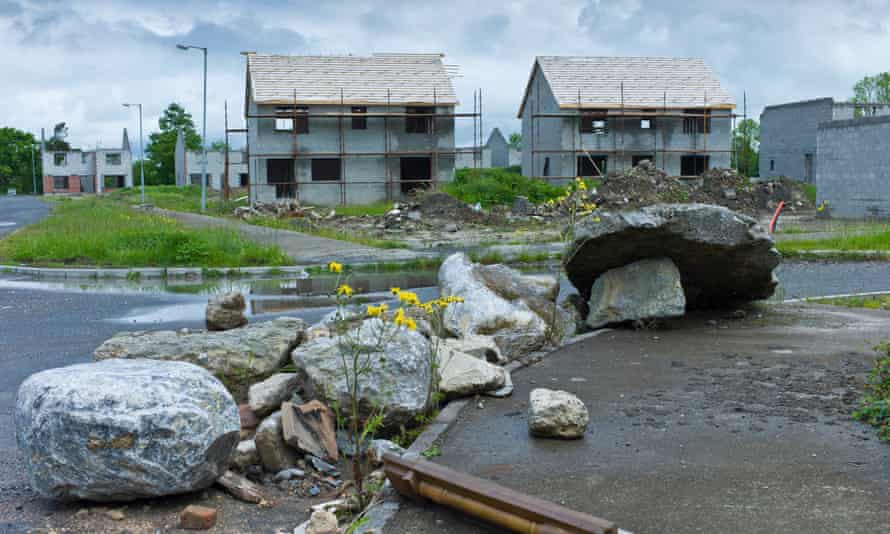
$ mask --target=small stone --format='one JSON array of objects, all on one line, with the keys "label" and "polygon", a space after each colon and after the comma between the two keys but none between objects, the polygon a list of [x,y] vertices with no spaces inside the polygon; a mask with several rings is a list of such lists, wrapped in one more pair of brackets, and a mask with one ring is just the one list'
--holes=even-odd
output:
[{"label": "small stone", "polygon": [[296,373],[277,373],[262,381],[254,384],[250,386],[248,394],[248,404],[250,408],[257,416],[262,417],[278,410],[282,402],[289,400],[298,387],[297,377]]},{"label": "small stone", "polygon": [[107,517],[115,521],[123,521],[126,517],[125,513],[120,509],[111,509],[105,512],[105,514]]},{"label": "small stone", "polygon": [[191,530],[204,530],[212,528],[216,524],[217,516],[217,511],[215,508],[196,505],[188,505],[182,512],[180,518],[180,524],[181,528]]},{"label": "small stone", "polygon": [[308,455],[306,457],[314,469],[319,472],[333,476],[339,476],[340,474],[339,470],[334,466],[324,461],[319,458],[312,455]]},{"label": "small stone", "polygon": [[250,465],[255,465],[260,463],[260,459],[254,439],[250,439],[239,442],[232,457],[230,464],[239,470],[242,471],[246,470]]},{"label": "small stone", "polygon": [[291,480],[297,478],[301,478],[305,476],[305,472],[302,470],[294,468],[289,468],[291,469],[286,469],[279,472],[274,476],[274,481],[279,482]]},{"label": "small stone", "polygon": [[208,304],[205,311],[205,321],[208,330],[216,331],[233,329],[247,324],[247,319],[244,314],[245,302],[243,295],[239,292],[232,292],[225,294],[216,296],[209,300]]},{"label": "small stone", "polygon": [[568,439],[574,439],[583,437],[589,421],[589,416],[587,410],[582,401],[569,392],[539,388],[532,390],[530,395],[528,428],[534,436]]},{"label": "small stone", "polygon": [[308,491],[308,494],[312,497],[318,496],[320,494],[320,490],[317,485],[312,485]]},{"label": "small stone", "polygon": [[458,225],[454,223],[450,223],[445,225],[444,230],[445,232],[452,233],[456,233],[458,230]]},{"label": "small stone", "polygon": [[389,453],[401,456],[406,452],[405,449],[391,441],[382,439],[374,439],[370,445],[370,452],[371,459],[375,464],[379,465],[383,463],[383,455]]},{"label": "small stone", "polygon": [[90,512],[89,509],[85,508],[81,508],[75,513],[75,517],[83,517],[88,516]]},{"label": "small stone", "polygon": [[339,526],[337,516],[331,512],[325,511],[314,511],[310,517],[309,524],[306,530],[306,534],[339,534]]},{"label": "small stone", "polygon": [[239,413],[242,429],[255,429],[259,424],[260,420],[250,408],[248,404],[241,404],[239,407]]}]

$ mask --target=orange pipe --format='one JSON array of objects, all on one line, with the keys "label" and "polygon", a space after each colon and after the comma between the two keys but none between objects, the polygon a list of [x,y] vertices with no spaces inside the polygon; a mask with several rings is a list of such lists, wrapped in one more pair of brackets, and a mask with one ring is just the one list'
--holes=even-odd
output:
[{"label": "orange pipe", "polygon": [[785,201],[780,201],[773,215],[769,225],[769,234],[774,234],[775,226],[778,220],[778,218],[785,204]]}]

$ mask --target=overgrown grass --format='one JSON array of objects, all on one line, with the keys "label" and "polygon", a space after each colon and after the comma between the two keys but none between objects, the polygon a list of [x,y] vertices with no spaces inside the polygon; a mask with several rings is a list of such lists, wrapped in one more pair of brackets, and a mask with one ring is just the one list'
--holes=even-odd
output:
[{"label": "overgrown grass", "polygon": [[884,441],[890,441],[890,344],[885,344],[877,347],[885,356],[877,360],[875,367],[871,372],[866,387],[866,393],[860,401],[858,409],[852,414],[855,418],[876,427],[879,438]]},{"label": "overgrown grass", "polygon": [[880,295],[873,295],[849,297],[832,298],[822,299],[808,300],[808,302],[854,308],[890,310],[890,294],[884,294]]},{"label": "overgrown grass", "polygon": [[336,214],[340,216],[352,216],[356,217],[368,215],[375,216],[381,216],[385,214],[393,208],[393,202],[381,202],[367,205],[339,205],[334,207]]},{"label": "overgrown grass", "polygon": [[[199,185],[176,186],[172,185],[145,186],[146,202],[160,208],[185,212],[200,213],[200,206],[201,190]],[[232,215],[234,208],[238,206],[247,206],[247,200],[239,202],[231,200],[245,194],[233,190],[229,201],[222,201],[219,191],[207,189],[207,214],[214,215]],[[141,204],[141,193],[139,187],[116,190],[106,196],[111,199],[123,201],[132,204]]]},{"label": "overgrown grass", "polygon": [[51,216],[34,225],[12,234],[0,242],[0,261],[41,265],[95,266],[112,267],[163,267],[192,266],[209,268],[275,265],[288,265],[293,262],[279,247],[259,244],[246,239],[234,231],[222,228],[188,229],[171,218],[134,211],[124,204],[100,198],[57,201]]},{"label": "overgrown grass", "polygon": [[539,179],[528,178],[507,169],[494,168],[490,169],[463,169],[457,170],[455,180],[441,185],[442,189],[449,194],[468,204],[474,204],[478,203],[486,207],[503,204],[511,204],[517,196],[525,196],[533,203],[542,203],[560,196],[566,192],[564,188]]},{"label": "overgrown grass", "polygon": [[815,184],[807,183],[798,183],[798,185],[804,193],[808,199],[811,204],[815,205],[817,201],[817,190]]},{"label": "overgrown grass", "polygon": [[796,239],[779,241],[776,246],[781,253],[790,253],[815,250],[862,251],[871,250],[886,251],[890,250],[890,228],[885,227],[883,230],[865,233],[850,233],[844,232],[836,236],[817,239]]}]

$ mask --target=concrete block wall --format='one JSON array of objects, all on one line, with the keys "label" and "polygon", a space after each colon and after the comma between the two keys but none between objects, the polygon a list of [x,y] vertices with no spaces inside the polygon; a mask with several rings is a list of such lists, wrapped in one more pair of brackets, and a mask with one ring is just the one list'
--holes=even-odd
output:
[{"label": "concrete block wall", "polygon": [[[762,180],[780,176],[787,176],[796,180],[813,182],[818,164],[817,140],[819,125],[824,122],[832,120],[834,109],[834,101],[831,97],[766,107],[760,117],[760,126],[761,130],[759,175]],[[806,159],[808,154],[812,155],[811,176],[807,176]]]},{"label": "concrete block wall", "polygon": [[890,218],[890,115],[849,120],[826,122],[819,127],[817,137],[818,166],[816,172],[817,197],[819,202],[828,201],[833,218]]},{"label": "concrete block wall", "polygon": [[[446,152],[455,150],[453,117],[435,119],[434,134],[414,134],[405,132],[405,118],[367,117],[367,129],[353,131],[350,118],[331,118],[309,117],[309,134],[297,134],[296,146],[298,153],[322,153],[334,159],[340,152],[355,153],[384,152],[388,136],[390,152],[430,151],[434,148]],[[339,204],[341,200],[341,187],[345,192],[347,203],[372,203],[387,199],[386,183],[388,175],[394,182],[389,198],[400,198],[400,156],[367,155],[363,156],[343,156],[341,182],[325,182],[313,181],[311,172],[312,158],[294,158],[294,171],[299,199],[309,203],[327,205]],[[276,199],[275,186],[268,183],[266,159],[293,159],[295,142],[293,132],[275,131],[275,118],[249,118],[248,123],[248,140],[251,156],[249,172],[251,177],[251,194],[254,200],[271,201]],[[437,181],[445,182],[453,179],[455,160],[453,155],[439,154]],[[349,110],[352,106],[318,105],[308,107],[309,112],[335,112],[344,109]],[[273,114],[276,106],[258,106],[251,101],[248,107],[251,114]],[[367,106],[368,113],[405,110],[399,107]],[[451,113],[453,108],[440,105],[437,113]],[[339,144],[342,119],[343,147]],[[433,171],[437,164],[432,163]]]}]

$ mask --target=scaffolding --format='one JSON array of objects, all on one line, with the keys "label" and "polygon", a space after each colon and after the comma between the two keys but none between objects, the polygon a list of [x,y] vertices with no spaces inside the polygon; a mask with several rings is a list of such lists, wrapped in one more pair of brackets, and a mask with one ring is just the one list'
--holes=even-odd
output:
[{"label": "scaffolding", "polygon": [[[531,138],[528,143],[531,156],[531,172],[533,176],[548,181],[573,179],[580,174],[578,158],[586,158],[600,176],[605,174],[595,161],[596,156],[616,155],[623,171],[634,165],[628,165],[628,155],[652,155],[652,164],[658,167],[659,155],[661,160],[660,168],[666,172],[668,155],[673,154],[709,156],[713,154],[730,154],[730,162],[736,161],[735,147],[732,136],[736,126],[736,118],[746,119],[746,103],[742,116],[733,112],[735,106],[730,104],[709,105],[707,91],[703,93],[701,105],[692,104],[680,107],[668,105],[667,92],[663,91],[663,106],[625,106],[623,82],[619,86],[618,105],[583,105],[582,91],[578,90],[576,102],[570,107],[571,111],[551,112],[540,112],[540,91],[536,91],[535,98],[531,100]],[[540,119],[549,120],[572,121],[572,148],[540,148]],[[551,175],[538,175],[538,159],[541,154],[572,155],[576,172],[573,176]],[[592,132],[581,132],[581,120],[606,120],[611,140],[611,146],[584,146],[584,137]],[[671,126],[691,119],[701,122],[702,127],[692,127],[692,147],[669,149],[666,134],[675,130]],[[625,141],[626,125],[628,121],[650,120],[651,145],[646,146],[636,143],[629,147]],[[715,120],[730,120],[728,148],[708,148],[708,135]]]},{"label": "scaffolding", "polygon": [[[438,188],[441,159],[450,158],[456,160],[458,155],[472,151],[474,167],[482,160],[482,144],[476,141],[482,139],[482,89],[473,92],[473,112],[456,112],[454,103],[441,104],[434,88],[431,102],[392,103],[392,92],[388,89],[385,102],[366,101],[362,102],[346,101],[341,88],[339,102],[326,102],[298,101],[295,93],[291,102],[277,102],[268,106],[289,107],[291,113],[273,112],[245,112],[246,128],[229,129],[226,122],[226,140],[228,144],[228,133],[245,133],[247,138],[246,157],[248,165],[248,196],[252,206],[259,197],[259,187],[276,188],[276,198],[284,197],[300,200],[301,186],[327,186],[339,188],[338,194],[339,204],[348,204],[347,190],[352,186],[375,185],[385,184],[387,202],[393,200],[395,187],[401,189],[405,183],[410,188]],[[251,151],[250,142],[251,119],[291,119],[292,145],[290,150],[279,152]],[[337,149],[332,151],[301,150],[301,136],[310,134],[299,134],[298,121],[310,121],[311,119],[336,120]],[[351,150],[346,140],[344,119],[365,119],[366,125],[373,119],[382,120],[383,127],[380,150]],[[455,121],[455,119],[473,119],[473,147],[440,148],[437,136],[442,121]],[[296,170],[296,161],[317,158],[339,158],[339,179],[300,182]],[[424,147],[412,149],[399,149],[393,146],[394,131],[391,126],[401,127],[408,118],[426,120]],[[267,174],[265,183],[259,183],[258,164],[269,159],[292,159],[295,165],[293,180],[286,183],[271,183]],[[430,161],[429,179],[404,179],[392,172],[392,167],[402,157],[428,157]],[[346,160],[355,158],[382,158],[385,176],[364,176],[359,179],[348,179]],[[405,108],[430,108],[432,112],[407,112]],[[300,110],[309,107],[324,107],[332,110]],[[387,111],[367,111],[368,107],[383,108]],[[353,112],[353,107],[365,107],[365,112]],[[451,128],[456,135],[456,124]],[[327,129],[322,135],[330,135]]]}]

